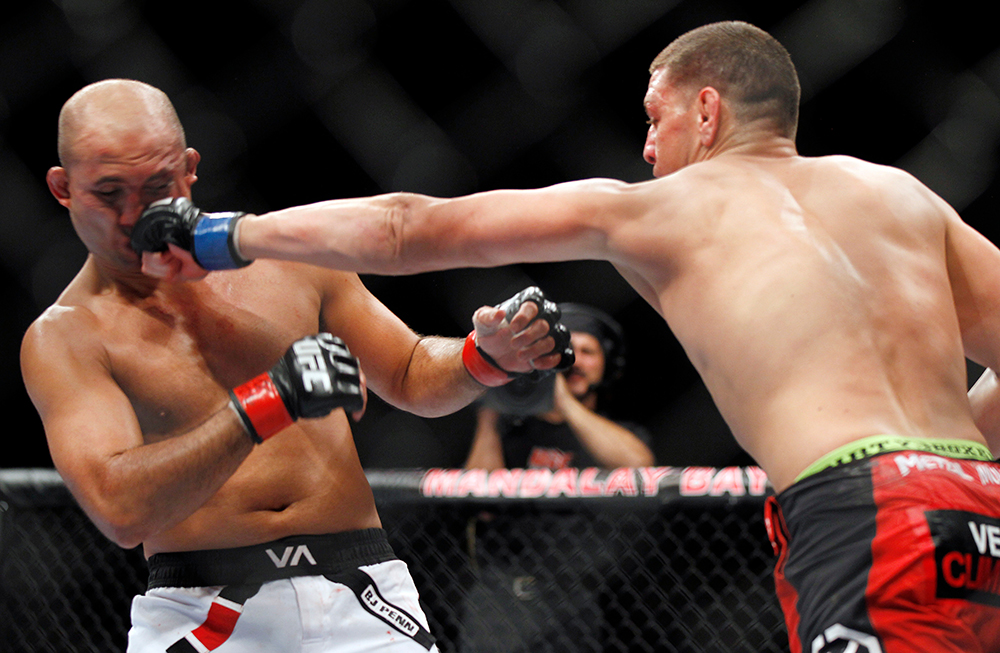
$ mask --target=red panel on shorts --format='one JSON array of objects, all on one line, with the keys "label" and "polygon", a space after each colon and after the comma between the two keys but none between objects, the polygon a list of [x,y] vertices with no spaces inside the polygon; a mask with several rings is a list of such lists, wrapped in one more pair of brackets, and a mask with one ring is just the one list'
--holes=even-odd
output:
[{"label": "red panel on shorts", "polygon": [[[1000,559],[981,555],[969,524],[982,524],[976,528],[976,537],[986,543],[991,532],[986,523],[998,520],[983,515],[1000,515],[1000,488],[985,489],[977,467],[997,468],[991,463],[953,459],[919,452],[903,452],[877,457],[872,467],[875,504],[878,508],[876,537],[872,544],[873,564],[868,581],[867,598],[871,623],[884,641],[885,653],[974,652],[985,650],[980,642],[1000,642],[1000,609],[982,600],[981,588],[974,587],[979,570],[956,565],[956,555],[967,565],[971,555],[979,562],[988,557],[991,570]],[[946,583],[949,577],[960,582]]]},{"label": "red panel on shorts", "polygon": [[801,653],[802,647],[798,631],[800,618],[797,609],[798,594],[794,587],[785,577],[784,569],[788,554],[788,531],[779,505],[775,497],[771,496],[767,500],[764,513],[766,529],[775,552],[777,559],[774,570],[775,590],[785,618],[791,653]]},{"label": "red panel on shorts", "polygon": [[214,602],[211,605],[205,622],[193,631],[192,635],[210,650],[217,648],[231,636],[239,617],[241,613]]}]

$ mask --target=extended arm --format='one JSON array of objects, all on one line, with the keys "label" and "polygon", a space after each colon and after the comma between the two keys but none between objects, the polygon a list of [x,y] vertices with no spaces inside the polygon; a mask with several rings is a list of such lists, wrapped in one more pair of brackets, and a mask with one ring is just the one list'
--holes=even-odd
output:
[{"label": "extended arm", "polygon": [[144,272],[166,279],[196,279],[210,270],[238,267],[260,257],[309,263],[328,268],[367,273],[398,275],[460,267],[491,267],[513,263],[589,259],[613,259],[609,244],[621,219],[641,216],[644,184],[630,185],[614,180],[597,179],[563,183],[543,189],[490,191],[447,200],[409,193],[394,193],[366,198],[333,200],[256,215],[203,213],[181,197],[152,204],[132,231],[132,246],[144,254]]}]

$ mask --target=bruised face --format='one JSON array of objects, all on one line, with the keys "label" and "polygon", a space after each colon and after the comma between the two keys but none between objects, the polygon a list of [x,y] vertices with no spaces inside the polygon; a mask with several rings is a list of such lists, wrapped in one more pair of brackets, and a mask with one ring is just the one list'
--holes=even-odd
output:
[{"label": "bruised face", "polygon": [[643,150],[643,158],[653,166],[653,176],[660,177],[667,175],[691,163],[698,146],[698,120],[699,116],[693,94],[670,85],[666,79],[666,68],[660,68],[651,75],[644,101],[649,126]]},{"label": "bruised face", "polygon": [[603,379],[605,371],[605,355],[598,339],[592,334],[575,330],[571,335],[571,341],[575,355],[575,361],[571,369],[564,374],[570,392],[579,400],[591,392],[592,388],[600,384]]},{"label": "bruised face", "polygon": [[195,150],[182,148],[174,134],[168,128],[147,125],[133,130],[114,130],[100,129],[82,130],[73,144],[73,159],[64,167],[50,168],[47,179],[51,192],[69,212],[74,227],[91,254],[101,263],[115,268],[138,271],[141,259],[130,249],[129,240],[132,228],[146,206],[154,201],[169,197],[190,197],[190,189],[195,180],[199,155]]}]

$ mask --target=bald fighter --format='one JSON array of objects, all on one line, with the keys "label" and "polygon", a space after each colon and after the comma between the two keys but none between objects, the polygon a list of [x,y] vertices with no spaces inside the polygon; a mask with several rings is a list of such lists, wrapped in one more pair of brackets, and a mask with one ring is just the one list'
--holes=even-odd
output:
[{"label": "bald fighter", "polygon": [[190,283],[167,282],[145,275],[129,240],[136,220],[148,205],[162,199],[189,201],[200,157],[187,143],[175,110],[163,92],[133,80],[108,80],[85,87],[67,101],[59,117],[58,146],[61,165],[48,170],[47,183],[90,253],[82,268],[55,303],[32,324],[23,340],[21,363],[26,387],[42,418],[53,462],[82,508],[104,534],[122,547],[142,546],[150,565],[149,591],[133,601],[129,651],[273,650],[427,650],[435,648],[409,572],[389,546],[352,438],[346,410],[359,418],[368,387],[396,407],[429,417],[450,413],[518,374],[539,375],[572,361],[556,310],[538,289],[528,289],[500,307],[479,308],[467,340],[417,336],[368,292],[355,274],[292,263],[261,261],[234,272]]},{"label": "bald fighter", "polygon": [[[1000,393],[994,370],[1000,369],[1000,252],[940,198],[906,172],[844,156],[802,157],[795,148],[800,85],[790,57],[772,37],[750,25],[729,22],[705,26],[681,36],[654,59],[644,101],[650,124],[643,153],[657,179],[635,185],[593,178],[535,190],[501,190],[446,200],[407,193],[320,203],[242,219],[234,231],[233,246],[244,258],[298,260],[339,269],[394,274],[467,266],[578,259],[609,260],[670,325],[703,378],[738,440],[765,470],[778,493],[768,504],[768,525],[778,555],[775,576],[793,651],[966,652],[1000,650],[1000,554],[989,543],[1000,527],[1000,468],[992,461],[1000,451]],[[145,255],[147,268],[168,276],[205,274],[185,251],[171,245],[168,252]],[[990,369],[968,396],[965,356]]]}]

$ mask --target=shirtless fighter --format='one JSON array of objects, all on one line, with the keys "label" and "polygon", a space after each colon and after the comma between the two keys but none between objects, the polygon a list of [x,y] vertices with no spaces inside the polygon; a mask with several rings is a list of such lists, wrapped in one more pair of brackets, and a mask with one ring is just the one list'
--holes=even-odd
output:
[{"label": "shirtless fighter", "polygon": [[[991,461],[1000,451],[1000,387],[992,370],[967,394],[965,357],[1000,371],[1000,252],[942,200],[906,172],[844,156],[806,158],[795,147],[799,94],[798,78],[786,51],[769,35],[743,22],[706,25],[680,37],[654,59],[644,103],[650,124],[643,154],[658,179],[632,185],[610,180],[583,180],[535,190],[503,190],[447,200],[406,194],[320,203],[240,220],[233,243],[243,257],[298,260],[339,269],[398,274],[446,268],[574,259],[608,259],[666,320],[696,366],[740,443],[764,468],[778,493],[768,504],[768,527],[778,555],[775,576],[793,651],[959,652],[1000,650],[1000,467]],[[169,276],[205,274],[175,247],[168,253],[145,256],[147,268]]]},{"label": "shirtless fighter", "polygon": [[409,572],[387,543],[343,408],[360,417],[367,386],[394,406],[426,416],[446,414],[470,403],[489,385],[503,384],[514,373],[535,374],[571,363],[567,331],[556,323],[558,313],[536,288],[520,293],[502,308],[482,307],[473,318],[475,329],[467,340],[417,336],[369,293],[356,275],[293,263],[261,261],[232,273],[189,283],[164,282],[142,274],[139,257],[130,246],[131,229],[147,204],[165,198],[190,198],[200,155],[186,146],[183,130],[167,97],[157,89],[135,81],[109,80],[85,87],[66,103],[59,117],[59,165],[47,173],[49,189],[68,214],[90,254],[76,278],[27,331],[22,345],[22,370],[27,389],[42,418],[54,464],[78,502],[105,535],[124,548],[142,545],[150,566],[149,592],[134,601],[128,651],[242,651],[425,650],[434,648]]}]

